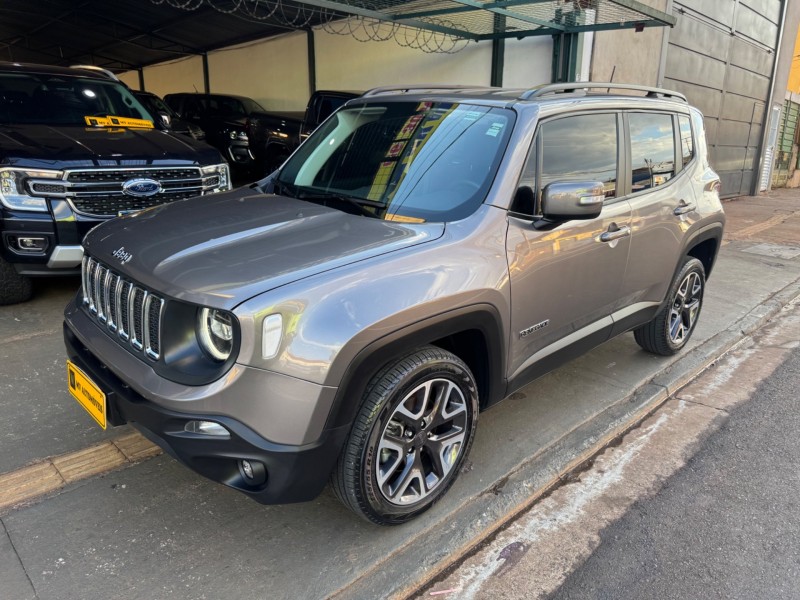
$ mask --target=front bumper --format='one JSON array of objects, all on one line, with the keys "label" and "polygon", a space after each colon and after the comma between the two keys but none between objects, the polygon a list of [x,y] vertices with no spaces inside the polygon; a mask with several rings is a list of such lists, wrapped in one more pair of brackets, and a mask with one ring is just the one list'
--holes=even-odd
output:
[{"label": "front bumper", "polygon": [[[49,212],[33,212],[13,210],[0,206],[0,256],[15,267],[20,274],[30,276],[64,274],[79,274],[82,255],[81,242],[83,238],[91,229],[105,220],[101,218],[93,218],[75,213],[64,200],[51,200]],[[31,237],[45,240],[47,246],[41,251],[22,251],[15,242],[21,237]]]},{"label": "front bumper", "polygon": [[[317,497],[326,484],[349,430],[348,426],[326,430],[316,442],[300,446],[274,443],[265,439],[245,424],[229,416],[182,412],[166,409],[144,398],[119,378],[83,344],[65,322],[64,335],[68,357],[106,393],[108,422],[115,426],[130,423],[172,456],[196,472],[212,480],[233,488],[264,504],[288,503],[308,501]],[[224,426],[231,433],[228,439],[184,431],[186,423],[193,420],[211,420]],[[252,483],[245,475],[241,466],[242,459],[264,466],[266,477],[264,482]]]}]

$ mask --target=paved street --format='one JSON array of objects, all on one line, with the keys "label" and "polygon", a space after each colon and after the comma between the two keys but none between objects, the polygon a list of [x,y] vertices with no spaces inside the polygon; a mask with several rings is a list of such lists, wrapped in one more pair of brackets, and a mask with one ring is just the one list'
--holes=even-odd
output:
[{"label": "paved street", "polygon": [[[67,478],[44,497],[33,497],[20,505],[0,509],[0,578],[3,598],[80,599],[107,598],[125,590],[125,598],[353,598],[406,597],[447,568],[576,466],[593,455],[690,381],[697,373],[781,312],[800,292],[800,210],[797,191],[725,204],[729,219],[725,245],[711,279],[698,329],[686,352],[666,360],[643,353],[628,334],[536,381],[482,416],[468,466],[445,499],[419,519],[402,527],[379,528],[357,520],[327,492],[310,504],[266,507],[199,477],[164,455],[98,476]],[[0,308],[0,407],[6,427],[0,437],[0,479],[54,455],[73,454],[106,440],[116,440],[129,429],[102,432],[66,393],[60,312],[79,282],[65,280],[47,287],[30,304]],[[697,434],[714,411],[696,403],[691,411]]]},{"label": "paved street", "polygon": [[796,466],[800,458],[800,413],[798,409],[798,383],[800,379],[800,347],[795,348],[786,362],[764,382],[747,402],[733,409],[721,428],[707,439],[685,467],[667,481],[656,496],[637,502],[622,519],[603,531],[601,544],[584,565],[571,574],[553,599],[624,598],[750,598],[797,599],[800,588],[800,474]]},{"label": "paved street", "polygon": [[462,600],[553,598],[563,599],[668,598],[796,598],[800,575],[800,543],[796,493],[799,481],[795,466],[800,453],[796,404],[800,349],[800,303],[796,302],[674,396],[648,418],[541,501],[519,515],[494,538],[415,596],[420,599],[434,595]]}]

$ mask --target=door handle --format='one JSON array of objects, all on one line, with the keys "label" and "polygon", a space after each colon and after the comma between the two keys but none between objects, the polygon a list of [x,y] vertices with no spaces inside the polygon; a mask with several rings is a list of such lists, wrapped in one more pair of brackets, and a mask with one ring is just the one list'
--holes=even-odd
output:
[{"label": "door handle", "polygon": [[673,213],[677,216],[683,215],[695,210],[695,206],[694,203],[688,203],[684,200],[681,200],[679,206],[674,209]]},{"label": "door handle", "polygon": [[630,227],[624,226],[625,227],[613,229],[609,228],[609,230],[605,232],[600,235],[600,242],[609,242],[628,236],[630,236],[631,232]]}]

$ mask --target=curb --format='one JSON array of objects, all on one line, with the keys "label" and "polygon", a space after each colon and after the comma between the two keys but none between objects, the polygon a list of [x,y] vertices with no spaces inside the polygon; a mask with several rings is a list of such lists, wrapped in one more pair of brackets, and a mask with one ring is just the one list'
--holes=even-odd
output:
[{"label": "curb", "polygon": [[[407,598],[426,585],[478,546],[485,538],[495,535],[520,513],[548,494],[594,457],[640,423],[689,382],[727,353],[739,346],[788,304],[800,296],[800,278],[778,291],[748,312],[742,319],[698,345],[641,386],[569,432],[553,444],[541,450],[453,510],[409,540],[395,552],[384,557],[356,580],[332,595],[337,599],[384,598],[400,599]],[[391,568],[384,568],[391,561]]]},{"label": "curb", "polygon": [[135,430],[116,438],[75,451],[37,461],[26,466],[10,472],[0,474],[0,515],[14,509],[31,503],[72,483],[127,466],[161,454],[161,449],[150,442]]}]

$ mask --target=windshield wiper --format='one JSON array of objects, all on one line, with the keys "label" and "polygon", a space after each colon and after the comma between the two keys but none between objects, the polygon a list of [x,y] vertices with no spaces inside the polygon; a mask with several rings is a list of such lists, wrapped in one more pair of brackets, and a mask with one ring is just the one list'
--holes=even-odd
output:
[{"label": "windshield wiper", "polygon": [[362,198],[334,192],[308,191],[298,189],[296,198],[304,200],[317,201],[334,200],[347,203],[356,208],[364,216],[375,218],[380,218],[378,214],[367,209],[367,207],[373,207],[378,210],[386,208],[383,204],[379,202]]}]

